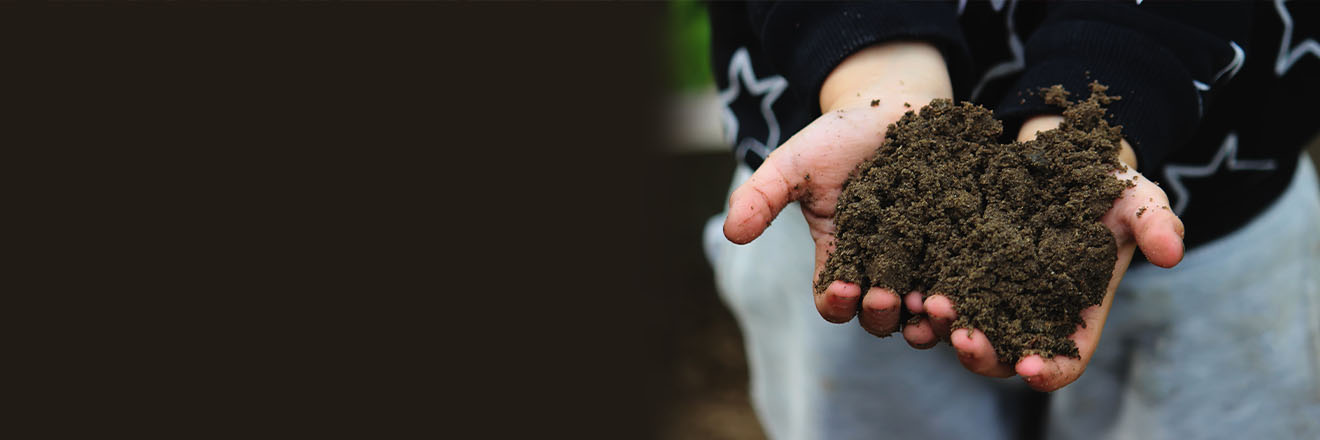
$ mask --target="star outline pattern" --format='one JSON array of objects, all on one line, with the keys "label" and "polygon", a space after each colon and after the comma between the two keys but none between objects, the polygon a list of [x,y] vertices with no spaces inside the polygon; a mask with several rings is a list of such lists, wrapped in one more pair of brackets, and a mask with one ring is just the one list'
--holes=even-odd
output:
[{"label": "star outline pattern", "polygon": [[1290,13],[1284,4],[1284,0],[1275,0],[1274,4],[1276,11],[1279,15],[1283,25],[1283,30],[1275,65],[1275,71],[1276,77],[1282,77],[1290,70],[1292,66],[1308,53],[1320,57],[1320,44],[1313,39],[1307,38],[1296,46],[1291,46],[1294,24]]},{"label": "star outline pattern", "polygon": [[[723,106],[722,113],[726,144],[734,145],[736,141],[735,156],[742,161],[749,152],[757,154],[763,159],[767,158],[771,150],[778,146],[781,128],[774,113],[772,106],[788,86],[787,80],[778,74],[762,79],[757,79],[752,64],[749,52],[746,47],[741,47],[731,56],[728,71],[728,89],[719,91],[718,96]],[[744,86],[752,96],[763,96],[760,105],[760,110],[767,126],[767,137],[764,143],[752,137],[747,137],[738,142],[739,126],[738,119],[731,106]]]},{"label": "star outline pattern", "polygon": [[1203,165],[1165,164],[1164,173],[1166,180],[1177,199],[1172,209],[1176,215],[1182,215],[1190,201],[1190,193],[1183,182],[1183,178],[1199,178],[1211,176],[1216,173],[1221,166],[1230,171],[1271,171],[1277,168],[1276,162],[1272,159],[1255,159],[1241,160],[1237,158],[1238,142],[1238,134],[1234,131],[1230,131],[1226,135],[1214,157],[1207,163]]}]

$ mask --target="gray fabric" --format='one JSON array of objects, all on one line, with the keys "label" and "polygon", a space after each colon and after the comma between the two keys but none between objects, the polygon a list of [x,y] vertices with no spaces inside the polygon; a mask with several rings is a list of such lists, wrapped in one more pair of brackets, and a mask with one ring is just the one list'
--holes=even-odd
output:
[{"label": "gray fabric", "polygon": [[[1242,230],[1190,252],[1176,269],[1166,270],[1147,265],[1131,268],[1123,280],[1095,359],[1081,379],[1053,395],[1050,434],[1058,438],[1209,438],[1255,434],[1262,438],[1320,438],[1320,268],[1320,192],[1309,160],[1303,160],[1290,188],[1275,205]],[[711,219],[705,230],[705,249],[715,271],[718,289],[742,327],[751,374],[752,403],[768,435],[773,439],[930,438],[1017,438],[1017,395],[1026,387],[1017,379],[990,379],[964,371],[946,344],[927,351],[912,350],[899,336],[878,340],[853,322],[843,325],[830,324],[818,316],[811,299],[812,244],[797,204],[793,204],[756,241],[743,247],[726,242],[721,233],[723,214]],[[751,176],[745,166],[735,172],[734,187]]]}]

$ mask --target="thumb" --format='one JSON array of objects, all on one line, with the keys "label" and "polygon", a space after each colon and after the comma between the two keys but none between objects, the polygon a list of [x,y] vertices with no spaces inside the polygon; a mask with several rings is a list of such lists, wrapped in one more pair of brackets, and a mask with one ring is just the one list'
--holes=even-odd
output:
[{"label": "thumb", "polygon": [[1148,179],[1130,170],[1120,174],[1119,178],[1128,178],[1122,174],[1131,173],[1131,177],[1136,177],[1136,187],[1129,189],[1130,193],[1122,197],[1115,207],[1116,214],[1120,216],[1147,260],[1160,267],[1169,268],[1178,264],[1182,259],[1184,252],[1183,236],[1185,231],[1183,223],[1172,211],[1166,194]]},{"label": "thumb", "polygon": [[803,193],[807,177],[796,170],[794,165],[783,159],[788,154],[774,154],[786,151],[787,144],[773,152],[749,179],[733,191],[729,201],[729,212],[723,227],[725,237],[736,244],[746,244],[758,237],[787,204],[797,199]]}]

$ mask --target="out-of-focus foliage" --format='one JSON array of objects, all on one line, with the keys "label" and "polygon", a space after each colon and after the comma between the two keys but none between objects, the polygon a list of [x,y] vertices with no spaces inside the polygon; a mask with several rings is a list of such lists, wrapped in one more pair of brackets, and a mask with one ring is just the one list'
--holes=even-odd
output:
[{"label": "out-of-focus foliage", "polygon": [[713,83],[710,64],[710,26],[705,2],[696,0],[670,0],[668,10],[668,44],[670,67],[669,72],[671,88],[678,90],[700,89]]}]

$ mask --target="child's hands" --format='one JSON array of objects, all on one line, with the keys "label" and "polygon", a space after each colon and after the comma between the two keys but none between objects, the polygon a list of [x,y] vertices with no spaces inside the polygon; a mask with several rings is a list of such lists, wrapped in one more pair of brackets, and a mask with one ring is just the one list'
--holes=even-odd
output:
[{"label": "child's hands", "polygon": [[[886,127],[906,113],[936,98],[951,98],[952,89],[943,59],[935,47],[920,42],[893,42],[869,47],[848,58],[833,71],[822,87],[820,99],[822,115],[774,151],[752,177],[733,192],[724,231],[728,240],[742,245],[756,239],[788,203],[799,201],[815,244],[815,280],[833,249],[833,211],[845,179],[861,161],[872,155],[884,138]],[[933,295],[923,301],[919,292],[906,293],[903,299],[889,289],[873,288],[863,296],[858,285],[837,280],[814,298],[819,313],[829,322],[844,323],[860,312],[859,323],[870,333],[885,336],[899,329],[900,300],[914,313],[929,315],[903,328],[905,339],[916,348],[930,348],[941,338],[952,341],[964,366],[975,373],[995,377],[1022,376],[1031,387],[1043,391],[1057,390],[1081,376],[1097,345],[1118,284],[1129,265],[1135,247],[1139,246],[1148,260],[1162,267],[1174,267],[1183,257],[1183,224],[1168,208],[1168,198],[1159,187],[1135,171],[1136,157],[1125,140],[1119,159],[1131,168],[1115,175],[1122,180],[1137,177],[1136,186],[1125,191],[1102,220],[1115,235],[1119,254],[1103,303],[1081,312],[1086,325],[1071,336],[1079,348],[1080,360],[1062,356],[1045,359],[1038,355],[1024,357],[1015,365],[1000,364],[988,340],[980,330],[950,330],[949,324],[957,318],[953,305],[945,296]],[[1017,139],[1032,140],[1037,132],[1056,128],[1063,118],[1049,114],[1026,121]]]},{"label": "child's hands", "polygon": [[[814,280],[822,269],[833,246],[833,221],[835,205],[844,181],[859,163],[873,154],[884,138],[886,127],[910,110],[915,110],[936,98],[952,98],[952,88],[944,61],[938,50],[929,44],[917,42],[890,42],[869,47],[844,60],[824,82],[820,96],[822,115],[774,151],[751,177],[731,194],[729,214],[723,227],[726,238],[735,243],[744,244],[756,239],[788,203],[799,200],[816,247]],[[859,323],[868,331],[877,335],[888,335],[898,329],[899,297],[889,289],[873,288],[864,297],[858,285],[836,281],[814,299],[818,312],[829,322],[844,323],[858,313],[858,301],[862,302]]]},{"label": "child's hands", "polygon": [[[1131,147],[1124,140],[1119,158],[1130,168],[1115,175],[1125,180],[1137,177],[1136,186],[1126,190],[1101,220],[1114,234],[1118,250],[1116,264],[1102,304],[1081,311],[1086,326],[1079,328],[1071,337],[1079,349],[1080,360],[1060,355],[1046,360],[1038,355],[1025,356],[1015,365],[999,363],[993,348],[981,330],[960,329],[950,332],[949,325],[957,317],[949,298],[934,294],[921,303],[919,297],[915,298],[916,307],[929,315],[929,322],[920,323],[932,328],[934,333],[952,342],[963,365],[972,372],[993,377],[1021,375],[1031,387],[1040,391],[1053,391],[1072,383],[1083,373],[1098,344],[1114,293],[1133,256],[1134,247],[1139,246],[1148,260],[1154,264],[1165,268],[1175,266],[1183,256],[1183,223],[1168,209],[1169,203],[1166,195],[1158,186],[1135,171],[1136,159]],[[1057,127],[1063,117],[1050,115],[1033,118],[1024,125],[1018,136],[1019,142],[1036,138],[1036,133]],[[934,337],[922,332],[921,346],[935,345]],[[905,331],[905,335],[911,341],[917,332]]]}]

